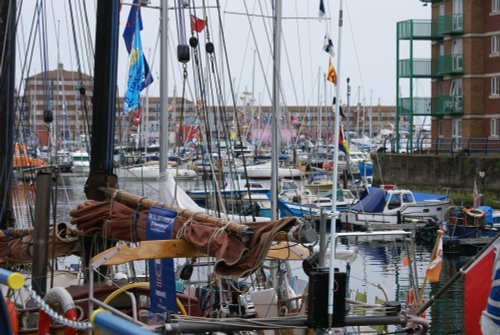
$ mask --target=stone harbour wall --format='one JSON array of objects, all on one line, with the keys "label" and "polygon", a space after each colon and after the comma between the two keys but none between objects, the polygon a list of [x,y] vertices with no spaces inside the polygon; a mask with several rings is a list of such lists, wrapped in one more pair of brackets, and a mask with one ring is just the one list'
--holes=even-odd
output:
[{"label": "stone harbour wall", "polygon": [[447,188],[458,189],[472,192],[475,178],[482,192],[500,193],[500,157],[456,155],[401,154],[385,153],[377,153],[372,155],[374,166],[373,185],[388,184],[394,184],[400,187],[409,187],[441,189]]}]

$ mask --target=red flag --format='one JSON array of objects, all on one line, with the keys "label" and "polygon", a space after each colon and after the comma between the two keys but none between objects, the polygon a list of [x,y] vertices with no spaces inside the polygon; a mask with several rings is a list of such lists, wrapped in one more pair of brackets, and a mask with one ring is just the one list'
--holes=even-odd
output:
[{"label": "red flag", "polygon": [[139,107],[136,112],[133,116],[132,120],[134,124],[139,124],[140,122],[140,118],[142,111],[141,107],[140,109]]},{"label": "red flag", "polygon": [[198,18],[193,15],[191,15],[191,22],[192,30],[193,30],[199,33],[202,32],[205,26],[206,22],[203,20]]},{"label": "red flag", "polygon": [[490,291],[492,281],[493,265],[495,254],[495,250],[498,248],[500,240],[496,240],[498,241],[485,250],[479,258],[465,270],[464,293],[464,301],[465,309],[464,313],[465,319],[465,326],[466,334],[481,334],[480,323],[480,318],[488,303],[488,298]]}]

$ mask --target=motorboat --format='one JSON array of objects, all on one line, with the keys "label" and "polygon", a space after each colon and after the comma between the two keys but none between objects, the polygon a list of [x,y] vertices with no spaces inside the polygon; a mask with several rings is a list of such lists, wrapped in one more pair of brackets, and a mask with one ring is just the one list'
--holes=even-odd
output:
[{"label": "motorboat", "polygon": [[445,195],[439,195],[423,193],[418,194],[406,189],[398,189],[393,185],[383,185],[379,188],[373,187],[368,188],[367,194],[356,204],[348,209],[340,213],[340,222],[347,224],[351,224],[357,226],[368,226],[374,224],[398,224],[415,220],[430,220],[440,221],[444,220],[446,212],[452,201]]}]

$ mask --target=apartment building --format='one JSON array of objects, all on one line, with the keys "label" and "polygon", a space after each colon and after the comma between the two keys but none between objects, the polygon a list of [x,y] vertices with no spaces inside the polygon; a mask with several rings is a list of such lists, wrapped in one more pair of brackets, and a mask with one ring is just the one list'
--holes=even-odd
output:
[{"label": "apartment building", "polygon": [[[442,1],[422,0],[423,4],[432,6],[432,20],[409,20],[398,23],[398,89],[402,81],[410,82],[409,89],[403,92],[397,90],[398,101],[397,106],[397,119],[409,115],[429,115],[432,120],[432,137],[433,147],[456,150],[479,151],[500,147],[500,96],[499,92],[500,80],[500,0],[446,0]],[[415,58],[410,51],[409,58],[400,57],[399,46],[403,43],[409,43],[412,51],[413,44],[421,41],[428,41],[432,44],[431,59]],[[414,96],[412,81],[420,78],[426,78],[432,81],[430,96]]]}]

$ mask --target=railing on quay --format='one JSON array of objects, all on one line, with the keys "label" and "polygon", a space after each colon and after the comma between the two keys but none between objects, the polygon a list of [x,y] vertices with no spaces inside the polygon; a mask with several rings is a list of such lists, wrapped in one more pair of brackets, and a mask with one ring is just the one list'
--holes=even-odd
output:
[{"label": "railing on quay", "polygon": [[[486,156],[500,156],[500,137],[472,137],[468,138],[458,137],[440,137],[436,139],[432,139],[428,137],[420,136],[415,136],[413,143],[413,153],[418,154],[441,154],[456,155],[461,154],[465,155]],[[385,139],[383,147],[386,151],[397,152],[395,137],[390,136]],[[410,153],[410,141],[405,138],[399,138],[399,153]]]}]

